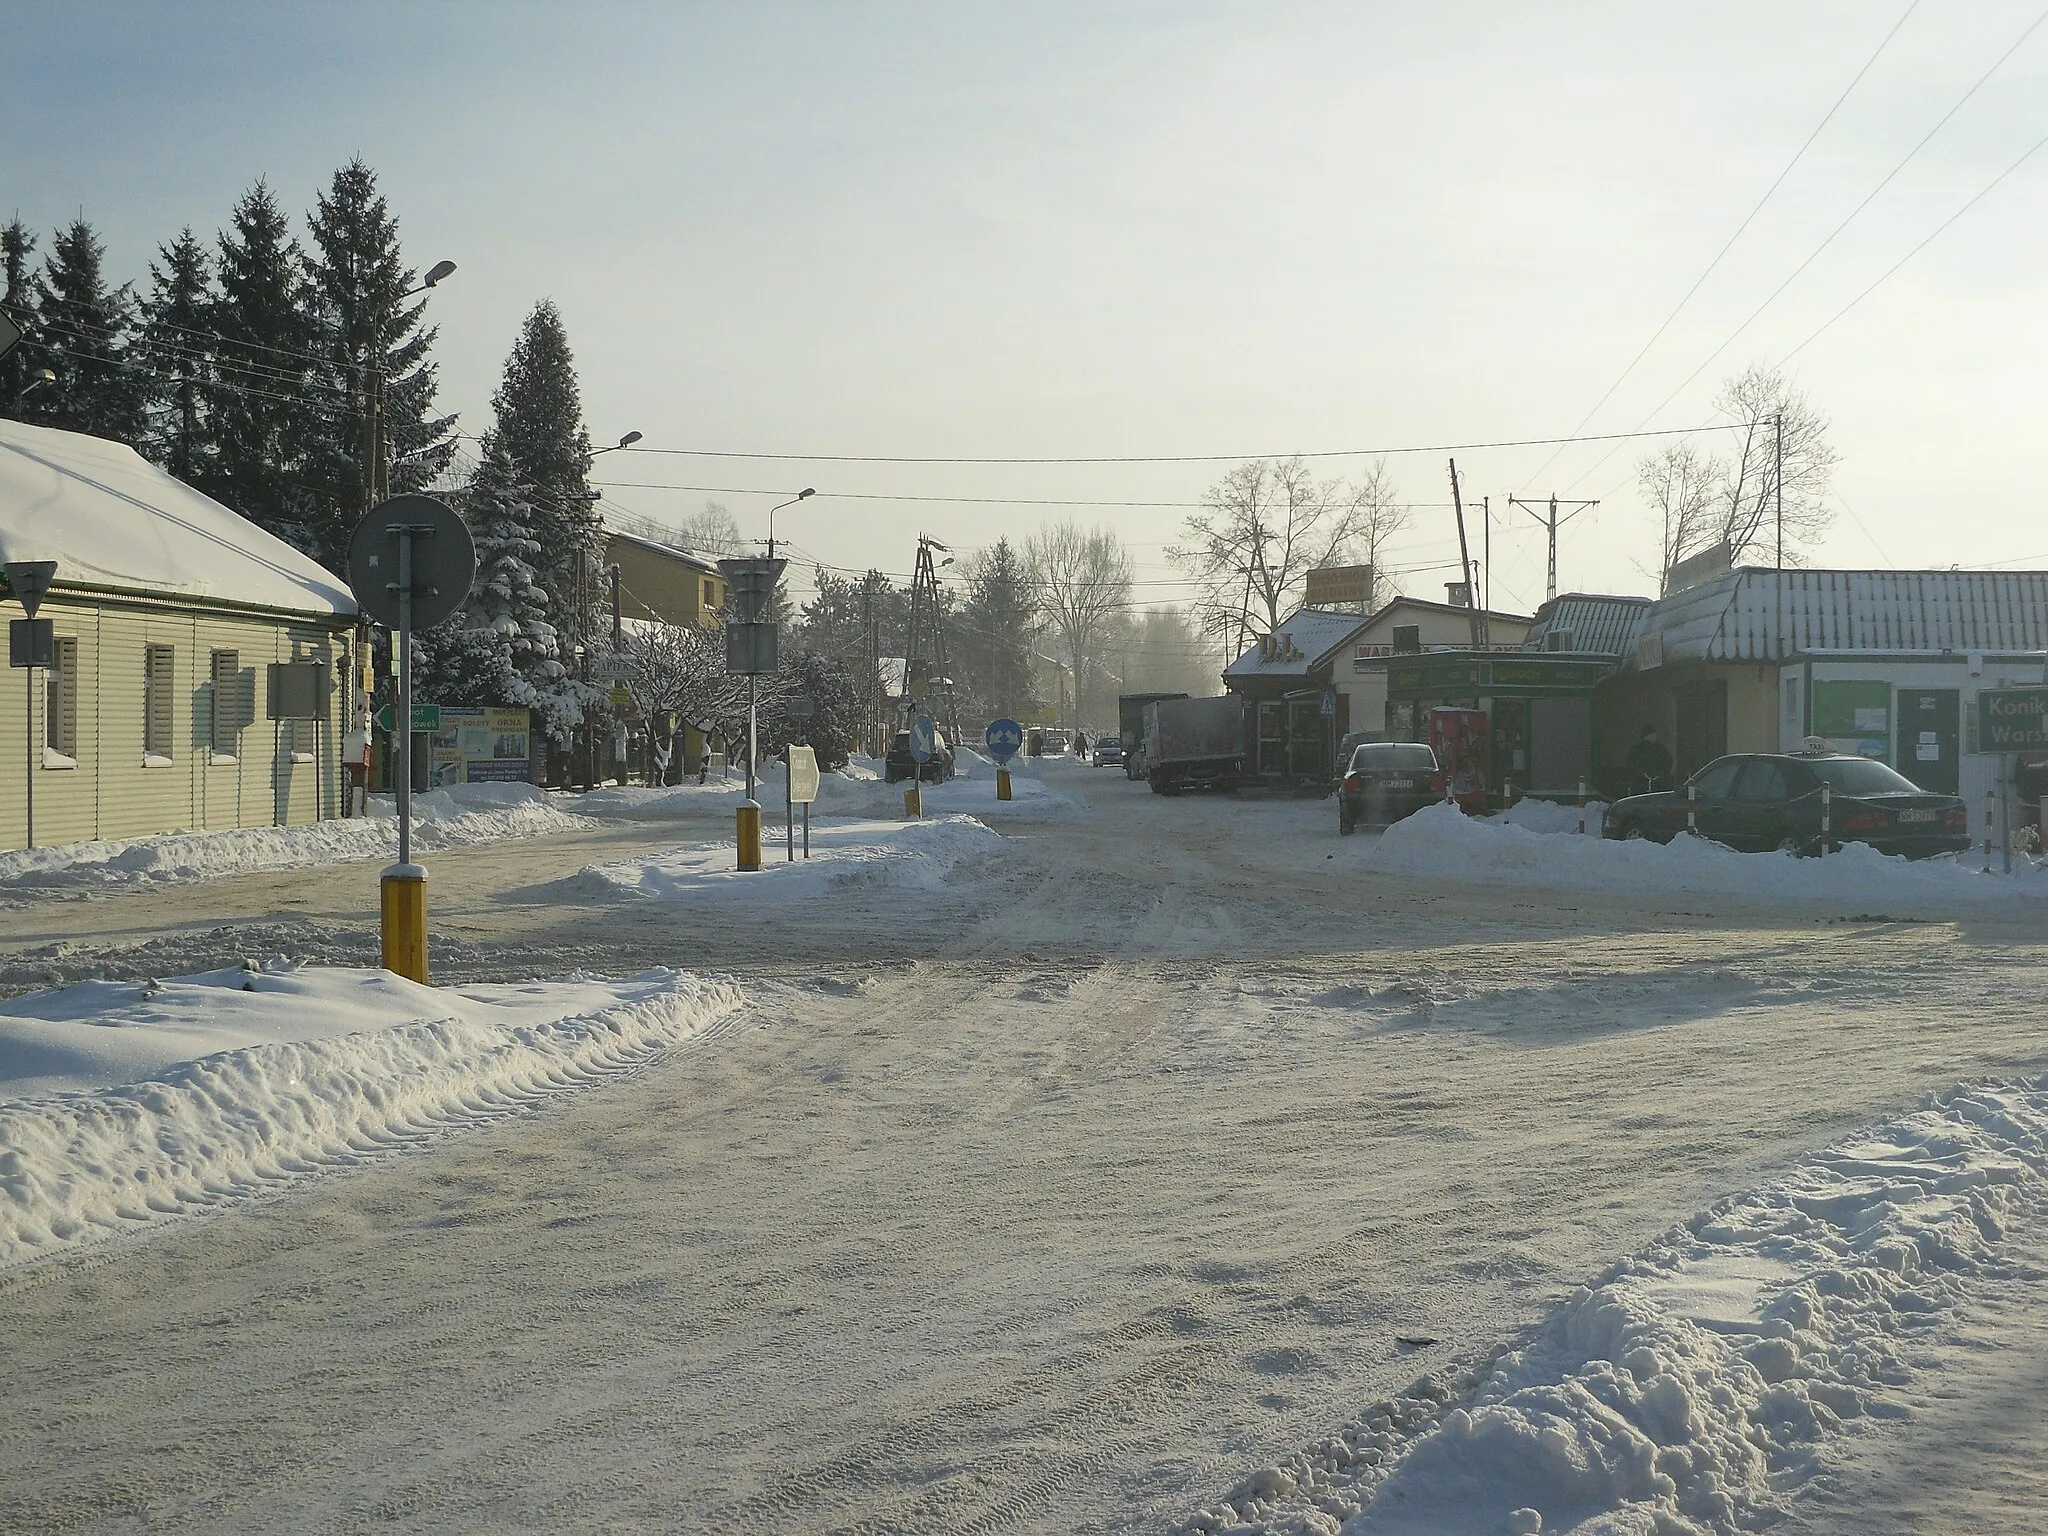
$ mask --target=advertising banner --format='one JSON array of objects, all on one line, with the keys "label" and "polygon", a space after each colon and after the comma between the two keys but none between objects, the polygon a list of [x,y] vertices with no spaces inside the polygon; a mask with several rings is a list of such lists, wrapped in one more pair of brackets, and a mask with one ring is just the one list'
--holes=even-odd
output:
[{"label": "advertising banner", "polygon": [[491,708],[443,707],[430,743],[432,786],[466,783],[499,782],[533,782],[530,711],[522,707]]}]

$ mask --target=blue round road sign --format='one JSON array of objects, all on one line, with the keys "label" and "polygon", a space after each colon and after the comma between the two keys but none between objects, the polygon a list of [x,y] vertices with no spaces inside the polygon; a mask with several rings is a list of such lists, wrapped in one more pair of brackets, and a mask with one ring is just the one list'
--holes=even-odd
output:
[{"label": "blue round road sign", "polygon": [[914,760],[920,763],[928,762],[935,754],[936,742],[936,727],[930,716],[920,714],[913,719],[910,729],[910,750]]},{"label": "blue round road sign", "polygon": [[1023,729],[1019,723],[1006,717],[992,722],[985,730],[985,741],[991,753],[999,763],[1005,763],[1021,751],[1023,743]]}]

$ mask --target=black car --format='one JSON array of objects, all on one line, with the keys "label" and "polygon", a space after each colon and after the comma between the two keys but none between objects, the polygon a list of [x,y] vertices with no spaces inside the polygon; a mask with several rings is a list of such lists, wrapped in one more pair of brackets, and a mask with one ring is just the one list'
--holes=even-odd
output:
[{"label": "black car", "polygon": [[892,783],[917,779],[933,784],[948,782],[955,774],[954,754],[943,732],[934,732],[935,745],[932,756],[920,766],[912,755],[909,731],[898,731],[891,739],[885,759],[885,782]]},{"label": "black car", "polygon": [[1356,745],[1338,788],[1339,832],[1348,836],[1360,825],[1388,825],[1445,796],[1445,782],[1432,748],[1426,744],[1381,742]]},{"label": "black car", "polygon": [[1883,762],[1842,754],[1759,754],[1725,756],[1708,763],[1675,789],[1627,797],[1614,802],[1605,813],[1603,835],[1615,839],[1648,838],[1662,843],[1687,830],[1689,815],[1699,834],[1739,851],[1782,851],[1803,854],[1822,852],[1822,785],[1829,789],[1827,850],[1862,841],[1883,853],[1917,858],[1960,851],[1969,846],[1967,808],[1958,796],[1925,792]]}]

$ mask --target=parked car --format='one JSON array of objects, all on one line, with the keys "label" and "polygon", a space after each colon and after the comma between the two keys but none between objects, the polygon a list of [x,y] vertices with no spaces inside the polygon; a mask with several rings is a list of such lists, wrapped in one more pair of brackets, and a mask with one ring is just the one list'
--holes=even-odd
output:
[{"label": "parked car", "polygon": [[1847,754],[1733,754],[1710,762],[1673,790],[1624,797],[1606,810],[1602,833],[1611,839],[1645,838],[1664,843],[1687,829],[1690,814],[1700,834],[1739,851],[1782,851],[1803,854],[1823,852],[1821,828],[1822,785],[1830,790],[1828,850],[1850,842],[1865,842],[1880,852],[1916,858],[1961,851],[1969,846],[1967,807],[1958,796],[1925,792],[1884,763]]},{"label": "parked car", "polygon": [[1333,758],[1333,786],[1347,773],[1355,749],[1361,744],[1383,742],[1388,738],[1384,730],[1354,730],[1343,736],[1339,742]]},{"label": "parked car", "polygon": [[1092,766],[1121,765],[1124,757],[1123,745],[1117,735],[1105,733],[1096,738],[1092,755]]},{"label": "parked car", "polygon": [[1339,833],[1351,835],[1359,825],[1388,825],[1445,796],[1445,782],[1433,750],[1425,743],[1363,743],[1355,747],[1345,773],[1338,786]]},{"label": "parked car", "polygon": [[911,752],[908,730],[894,733],[885,758],[885,782],[892,783],[916,778],[929,783],[945,783],[955,776],[954,753],[943,731],[935,732],[935,747],[932,755],[922,766],[917,763]]}]

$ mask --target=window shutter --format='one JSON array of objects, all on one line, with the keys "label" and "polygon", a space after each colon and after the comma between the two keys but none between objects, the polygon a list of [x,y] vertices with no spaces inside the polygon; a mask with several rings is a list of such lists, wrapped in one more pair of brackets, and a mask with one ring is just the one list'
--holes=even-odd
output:
[{"label": "window shutter", "polygon": [[78,697],[80,681],[78,661],[78,641],[76,637],[60,637],[55,642],[55,672],[61,680],[56,723],[58,751],[75,758],[78,750]]},{"label": "window shutter", "polygon": [[174,647],[153,645],[145,648],[145,753],[168,757],[172,755],[174,720]]},{"label": "window shutter", "polygon": [[238,678],[238,651],[217,650],[211,653],[211,749],[216,755],[233,756],[237,753],[240,720],[240,702],[236,694]]}]

